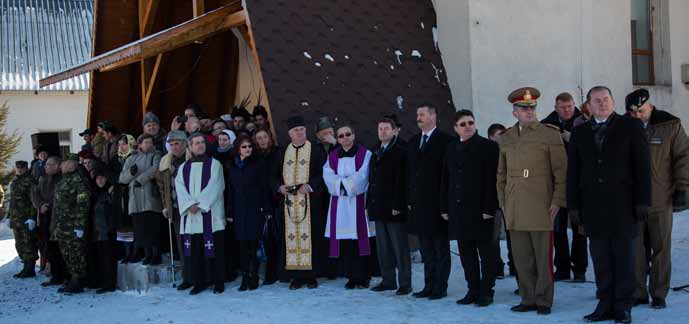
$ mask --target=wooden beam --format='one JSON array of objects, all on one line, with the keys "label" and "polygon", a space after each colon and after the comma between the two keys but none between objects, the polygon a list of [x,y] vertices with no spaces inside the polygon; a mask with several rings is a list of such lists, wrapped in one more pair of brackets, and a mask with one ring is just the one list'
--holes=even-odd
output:
[{"label": "wooden beam", "polygon": [[141,93],[143,98],[142,112],[144,116],[147,111],[149,102],[152,91],[156,80],[163,56],[163,53],[157,55],[153,69],[150,80],[149,79],[148,87],[145,92]]},{"label": "wooden beam", "polygon": [[240,1],[235,1],[229,4],[181,24],[148,36],[144,38],[100,55],[82,64],[73,67],[41,80],[39,85],[42,87],[74,77],[81,74],[96,70],[103,72],[113,70],[144,59],[185,46],[195,41],[208,38],[218,33],[244,24],[246,20],[246,13],[242,9]]},{"label": "wooden beam", "polygon": [[151,33],[151,29],[154,21],[155,21],[155,16],[158,8],[159,0],[147,0],[148,2],[145,7],[145,10],[143,11],[141,28],[140,31],[140,37],[142,38],[147,35]]},{"label": "wooden beam", "polygon": [[193,0],[193,17],[197,17],[201,15],[205,12],[204,0]]}]

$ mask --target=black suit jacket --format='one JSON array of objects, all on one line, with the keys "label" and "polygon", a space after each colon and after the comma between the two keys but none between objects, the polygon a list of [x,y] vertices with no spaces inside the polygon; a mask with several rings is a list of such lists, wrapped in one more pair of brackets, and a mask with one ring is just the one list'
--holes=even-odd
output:
[{"label": "black suit jacket", "polygon": [[578,210],[587,233],[593,237],[634,237],[638,234],[637,221],[634,207],[638,205],[649,206],[651,195],[650,155],[648,143],[644,135],[643,125],[639,120],[624,116],[614,115],[609,120],[606,138],[599,153],[594,141],[593,122],[588,122],[573,129],[569,146],[568,161],[567,192],[568,208]]},{"label": "black suit jacket", "polygon": [[490,240],[494,229],[494,218],[484,219],[483,213],[495,216],[498,205],[496,185],[496,178],[499,155],[499,145],[476,134],[464,144],[458,140],[452,142],[448,145],[445,155],[443,182],[441,197],[441,213],[449,213],[449,238],[453,240]]},{"label": "black suit jacket", "polygon": [[435,129],[423,149],[419,147],[422,135],[420,133],[411,138],[407,144],[408,151],[407,170],[407,203],[411,208],[408,215],[409,233],[424,235],[433,235],[438,234],[447,235],[447,223],[441,216],[440,208],[441,200],[440,193],[443,161],[447,145],[453,139],[439,129]]},{"label": "black suit jacket", "polygon": [[[404,222],[406,219],[406,213],[407,209],[406,202],[406,158],[407,153],[405,148],[395,139],[386,149],[382,154],[379,152],[380,144],[373,150],[374,154],[369,165],[369,185],[367,195],[367,207],[369,220],[377,220],[393,222]],[[400,215],[392,216],[392,209],[399,211]]]}]

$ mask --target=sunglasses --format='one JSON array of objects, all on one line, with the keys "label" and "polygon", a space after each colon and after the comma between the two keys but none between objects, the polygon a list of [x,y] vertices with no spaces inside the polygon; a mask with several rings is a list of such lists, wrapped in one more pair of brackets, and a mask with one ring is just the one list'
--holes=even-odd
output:
[{"label": "sunglasses", "polygon": [[472,126],[476,123],[473,121],[465,121],[467,122],[463,122],[459,123],[459,126],[462,127]]},{"label": "sunglasses", "polygon": [[352,133],[342,133],[344,134],[339,134],[338,137],[339,138],[341,139],[347,137],[351,137],[352,135]]},{"label": "sunglasses", "polygon": [[245,149],[252,148],[254,147],[251,145],[244,145],[240,146],[241,149]]}]

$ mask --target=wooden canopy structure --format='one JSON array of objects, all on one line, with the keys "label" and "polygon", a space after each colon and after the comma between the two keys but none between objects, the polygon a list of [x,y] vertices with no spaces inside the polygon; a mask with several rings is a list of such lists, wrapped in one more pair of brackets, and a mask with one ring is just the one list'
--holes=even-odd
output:
[{"label": "wooden canopy structure", "polygon": [[[91,73],[89,123],[107,120],[130,131],[139,131],[143,114],[150,110],[159,115],[164,127],[190,103],[197,103],[210,117],[228,113],[231,107],[247,95],[237,90],[246,77],[259,83],[251,92],[262,97],[280,137],[285,138],[284,121],[292,114],[303,114],[312,126],[320,116],[329,116],[340,124],[348,123],[358,130],[358,138],[370,143],[376,139],[375,122],[382,114],[396,113],[403,122],[406,136],[415,130],[415,105],[420,102],[432,102],[441,110],[441,117],[449,118],[454,109],[435,35],[436,16],[431,0],[334,0],[330,1],[290,0],[124,0],[117,1],[95,0],[93,59],[41,80],[41,87],[86,73]],[[256,67],[256,73],[241,73],[246,60]]]}]

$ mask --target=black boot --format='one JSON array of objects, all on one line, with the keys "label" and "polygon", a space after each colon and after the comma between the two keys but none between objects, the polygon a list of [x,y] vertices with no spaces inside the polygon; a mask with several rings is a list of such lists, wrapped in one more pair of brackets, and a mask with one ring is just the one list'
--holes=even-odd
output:
[{"label": "black boot", "polygon": [[75,277],[73,277],[69,282],[65,288],[64,287],[63,293],[68,294],[76,294],[84,292],[83,287],[79,279]]},{"label": "black boot", "polygon": [[162,257],[161,257],[159,249],[154,247],[155,248],[151,248],[152,253],[151,251],[152,256],[150,260],[150,265],[155,266],[160,265],[162,262]]},{"label": "black boot", "polygon": [[259,277],[257,273],[251,273],[249,277],[249,282],[248,286],[249,290],[254,290],[258,288],[259,284]]},{"label": "black boot", "polygon": [[248,272],[242,272],[242,279],[241,284],[238,290],[239,291],[244,291],[248,290],[249,284]]},{"label": "black boot", "polygon": [[144,249],[145,253],[145,257],[142,262],[142,265],[147,265],[151,264],[153,256],[152,255],[152,248],[146,248]]},{"label": "black boot", "polygon": [[21,278],[19,279],[35,277],[36,276],[35,269],[35,261],[26,261],[28,262],[24,262],[24,266],[22,271],[14,275],[15,278]]}]

